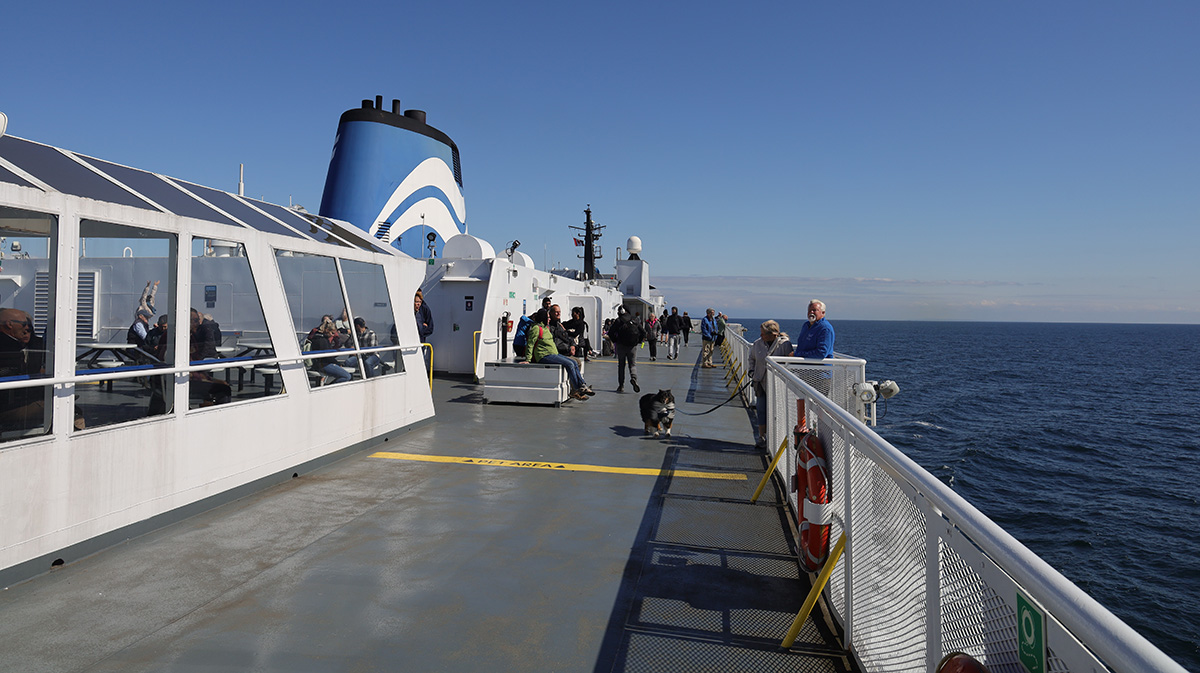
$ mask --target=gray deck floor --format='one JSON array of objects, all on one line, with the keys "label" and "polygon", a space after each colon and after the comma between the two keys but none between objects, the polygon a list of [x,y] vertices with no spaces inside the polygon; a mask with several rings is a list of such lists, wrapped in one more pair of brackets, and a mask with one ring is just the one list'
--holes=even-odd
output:
[{"label": "gray deck floor", "polygon": [[[464,382],[436,380],[437,420],[382,444],[378,451],[472,460],[441,462],[363,452],[274,488],[199,515],[0,592],[0,671],[21,671],[842,671],[846,666],[824,626],[810,620],[791,652],[778,647],[808,588],[799,572],[778,494],[772,484],[757,504],[748,502],[767,462],[752,446],[751,419],[738,400],[702,417],[679,413],[671,440],[643,437],[636,393],[615,394],[616,363],[600,360],[586,366],[596,397],[557,408],[482,404],[482,387]],[[642,393],[670,387],[682,412],[702,412],[730,397],[720,369],[698,369],[694,342],[680,362],[639,362]],[[736,479],[703,479],[666,470],[723,473]]]}]

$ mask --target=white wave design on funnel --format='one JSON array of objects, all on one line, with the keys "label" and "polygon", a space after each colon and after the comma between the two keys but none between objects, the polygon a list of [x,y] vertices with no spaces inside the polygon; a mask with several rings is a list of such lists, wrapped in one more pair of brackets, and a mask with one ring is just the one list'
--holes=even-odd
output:
[{"label": "white wave design on funnel", "polygon": [[431,228],[445,241],[460,233],[457,222],[465,222],[465,201],[449,166],[441,158],[431,157],[420,163],[396,188],[372,223],[369,233],[374,236],[396,208],[418,190],[428,187],[439,189],[447,197],[454,209],[453,214],[440,199],[431,197],[420,200],[398,215],[391,226],[390,231],[401,232],[422,224],[421,215],[425,215],[424,225]]}]

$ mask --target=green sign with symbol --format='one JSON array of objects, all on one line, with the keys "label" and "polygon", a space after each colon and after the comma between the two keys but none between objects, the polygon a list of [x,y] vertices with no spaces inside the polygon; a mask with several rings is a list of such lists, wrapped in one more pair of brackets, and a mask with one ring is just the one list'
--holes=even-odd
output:
[{"label": "green sign with symbol", "polygon": [[1045,616],[1022,594],[1018,590],[1017,595],[1017,615],[1019,660],[1029,673],[1046,673]]}]

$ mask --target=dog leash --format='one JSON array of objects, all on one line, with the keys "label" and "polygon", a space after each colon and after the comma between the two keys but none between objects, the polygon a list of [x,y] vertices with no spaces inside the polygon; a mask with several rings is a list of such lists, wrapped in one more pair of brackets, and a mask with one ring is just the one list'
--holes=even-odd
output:
[{"label": "dog leash", "polygon": [[744,390],[751,384],[748,382],[733,393],[730,398],[706,411],[697,413],[692,413],[676,409],[680,414],[696,416],[708,414],[725,405],[732,401]]}]

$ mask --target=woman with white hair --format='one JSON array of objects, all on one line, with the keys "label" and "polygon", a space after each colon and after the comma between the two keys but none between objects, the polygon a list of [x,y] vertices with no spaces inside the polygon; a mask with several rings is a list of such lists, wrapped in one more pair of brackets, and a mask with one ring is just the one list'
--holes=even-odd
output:
[{"label": "woman with white hair", "polygon": [[791,355],[793,348],[787,334],[782,332],[778,323],[774,320],[767,320],[760,325],[760,337],[752,346],[748,360],[748,369],[752,375],[752,383],[756,398],[756,414],[758,430],[756,445],[760,447],[766,447],[766,420],[768,404],[767,393],[764,383],[767,367],[767,358],[773,356],[786,356]]}]

